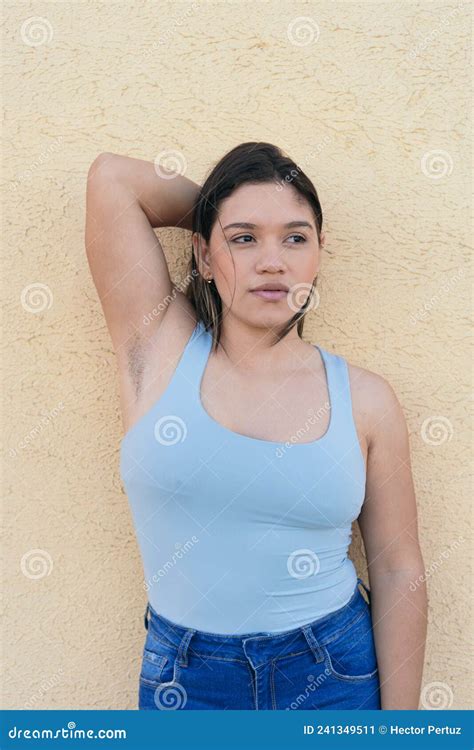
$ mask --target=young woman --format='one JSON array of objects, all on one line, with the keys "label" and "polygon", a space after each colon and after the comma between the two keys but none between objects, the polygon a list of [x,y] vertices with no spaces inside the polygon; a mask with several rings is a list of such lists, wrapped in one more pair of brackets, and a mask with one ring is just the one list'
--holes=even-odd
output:
[{"label": "young woman", "polygon": [[[393,388],[380,376],[350,363],[343,356],[302,340],[304,316],[315,306],[315,287],[325,240],[320,202],[312,182],[292,160],[271,144],[251,141],[235,147],[218,162],[201,186],[156,164],[109,153],[101,154],[93,163],[88,175],[86,237],[87,256],[117,357],[125,433],[121,446],[121,475],[128,495],[145,572],[147,630],[139,680],[139,709],[418,709],[426,631],[426,598],[406,422]],[[183,289],[172,283],[163,250],[152,228],[170,226],[192,230],[192,256]],[[367,555],[370,589],[363,584],[347,554],[354,520],[358,519]]]}]

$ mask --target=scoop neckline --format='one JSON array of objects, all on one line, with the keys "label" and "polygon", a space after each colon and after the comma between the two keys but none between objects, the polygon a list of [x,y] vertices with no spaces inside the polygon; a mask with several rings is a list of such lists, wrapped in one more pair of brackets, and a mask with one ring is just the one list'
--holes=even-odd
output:
[{"label": "scoop neckline", "polygon": [[328,364],[323,348],[316,344],[312,345],[319,351],[323,365],[325,376],[328,395],[329,407],[329,422],[325,433],[320,437],[312,441],[303,443],[296,442],[292,444],[291,440],[281,441],[274,441],[257,438],[237,432],[228,428],[216,420],[208,413],[203,404],[201,398],[201,387],[205,372],[210,358],[212,338],[208,331],[205,329],[209,339],[209,344],[208,353],[205,359],[204,366],[197,381],[197,403],[200,411],[207,420],[222,432],[234,439],[240,439],[241,441],[248,442],[275,447],[287,447],[289,443],[293,447],[312,447],[325,441],[332,430],[334,420],[333,405],[328,368]]}]

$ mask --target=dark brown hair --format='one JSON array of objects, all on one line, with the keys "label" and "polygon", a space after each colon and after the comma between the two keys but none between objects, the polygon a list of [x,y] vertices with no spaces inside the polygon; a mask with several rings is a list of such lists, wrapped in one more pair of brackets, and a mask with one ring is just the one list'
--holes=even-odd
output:
[{"label": "dark brown hair", "polygon": [[[322,228],[323,216],[317,192],[312,182],[295,162],[284,154],[280,148],[265,142],[246,142],[237,146],[222,157],[205,179],[194,207],[192,225],[192,231],[198,233],[205,241],[209,242],[213,226],[218,217],[218,210],[221,202],[240,186],[245,183],[258,183],[271,182],[291,184],[313,210],[319,242]],[[213,348],[217,349],[221,333],[222,302],[214,281],[209,284],[200,274],[193,251],[187,275],[191,279],[185,293],[195,308],[197,320],[202,322],[207,330],[211,330],[213,339]],[[303,334],[304,316],[308,308],[316,285],[314,280],[304,305],[293,316],[278,333],[275,343],[283,338],[296,324],[299,337]]]}]

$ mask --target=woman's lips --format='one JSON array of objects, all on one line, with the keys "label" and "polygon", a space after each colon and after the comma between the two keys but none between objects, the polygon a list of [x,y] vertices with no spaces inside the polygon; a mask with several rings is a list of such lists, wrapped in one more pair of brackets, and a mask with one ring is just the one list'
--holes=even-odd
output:
[{"label": "woman's lips", "polygon": [[267,300],[272,301],[276,301],[286,297],[288,292],[284,290],[252,290],[253,294]]}]

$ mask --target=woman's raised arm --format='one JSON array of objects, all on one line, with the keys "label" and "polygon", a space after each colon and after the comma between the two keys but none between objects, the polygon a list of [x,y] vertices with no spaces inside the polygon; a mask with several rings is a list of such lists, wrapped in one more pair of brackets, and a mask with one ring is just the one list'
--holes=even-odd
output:
[{"label": "woman's raised arm", "polygon": [[[114,347],[118,355],[126,357],[131,348],[136,349],[143,337],[148,340],[161,324],[165,313],[173,303],[162,305],[163,313],[146,318],[152,310],[169,299],[173,289],[164,252],[153,228],[171,226],[191,229],[193,207],[200,187],[179,173],[169,178],[160,175],[166,170],[156,170],[154,163],[111,153],[105,151],[95,159],[89,170],[87,184],[85,242],[88,261]],[[183,293],[179,293],[179,305],[187,305]]]}]

